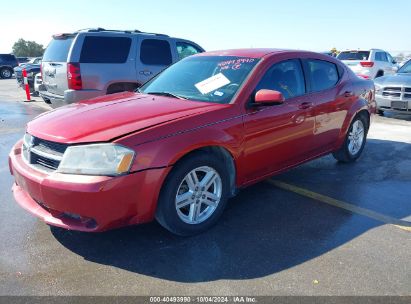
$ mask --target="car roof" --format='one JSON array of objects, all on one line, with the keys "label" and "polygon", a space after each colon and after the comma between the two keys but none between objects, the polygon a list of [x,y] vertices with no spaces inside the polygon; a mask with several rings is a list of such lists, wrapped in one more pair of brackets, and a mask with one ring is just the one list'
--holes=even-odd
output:
[{"label": "car roof", "polygon": [[275,54],[289,52],[298,52],[300,51],[292,50],[281,49],[259,48],[251,48],[249,49],[237,49],[225,50],[211,51],[198,54],[194,55],[195,56],[231,56],[244,57],[257,58],[261,58],[269,54]]},{"label": "car roof", "polygon": [[101,28],[88,28],[84,29],[81,29],[71,33],[60,33],[53,35],[53,38],[57,39],[62,37],[69,36],[74,36],[80,34],[90,33],[111,34],[141,35],[154,36],[169,37],[168,35],[159,33],[145,32],[138,30],[113,30]]},{"label": "car roof", "polygon": [[313,52],[298,50],[287,49],[265,48],[248,48],[246,49],[234,49],[224,50],[210,51],[197,54],[192,56],[234,56],[241,57],[260,58],[264,57],[268,55],[273,55],[283,53],[293,53],[297,54],[306,53],[313,53]]},{"label": "car roof", "polygon": [[376,51],[380,51],[385,52],[384,50],[380,49],[373,48],[371,49],[353,49],[351,50],[349,49],[341,51],[342,52],[365,52]]}]

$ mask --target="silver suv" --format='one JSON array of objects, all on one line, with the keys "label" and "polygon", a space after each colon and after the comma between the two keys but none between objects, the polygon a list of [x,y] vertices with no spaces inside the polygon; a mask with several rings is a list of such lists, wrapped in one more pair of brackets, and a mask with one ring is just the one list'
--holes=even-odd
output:
[{"label": "silver suv", "polygon": [[137,31],[127,31],[107,30],[99,28],[82,30],[72,33],[54,35],[43,56],[42,65],[43,84],[39,88],[39,92],[44,101],[55,107],[103,95],[124,91],[133,91],[156,75],[168,66],[184,57],[205,51],[200,46],[191,41],[177,38],[173,38],[163,34],[148,33]]}]

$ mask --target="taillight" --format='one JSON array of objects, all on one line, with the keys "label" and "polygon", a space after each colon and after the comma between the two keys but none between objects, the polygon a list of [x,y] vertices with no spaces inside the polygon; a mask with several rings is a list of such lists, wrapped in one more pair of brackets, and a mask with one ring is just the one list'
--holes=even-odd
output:
[{"label": "taillight", "polygon": [[374,63],[375,62],[369,61],[361,61],[360,64],[362,67],[373,67]]},{"label": "taillight", "polygon": [[80,70],[80,64],[78,63],[68,63],[67,66],[68,89],[78,90],[82,90],[82,82]]},{"label": "taillight", "polygon": [[367,75],[359,74],[357,76],[365,79],[369,79],[371,78]]}]

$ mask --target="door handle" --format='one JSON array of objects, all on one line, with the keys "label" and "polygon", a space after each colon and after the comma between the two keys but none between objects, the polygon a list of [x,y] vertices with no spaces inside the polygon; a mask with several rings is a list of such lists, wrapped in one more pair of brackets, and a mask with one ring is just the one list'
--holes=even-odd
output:
[{"label": "door handle", "polygon": [[343,93],[344,97],[348,97],[346,98],[354,96],[353,92],[351,91],[346,91],[345,93],[344,91],[344,95]]},{"label": "door handle", "polygon": [[307,109],[313,107],[313,103],[311,102],[304,102],[299,105],[299,109]]}]

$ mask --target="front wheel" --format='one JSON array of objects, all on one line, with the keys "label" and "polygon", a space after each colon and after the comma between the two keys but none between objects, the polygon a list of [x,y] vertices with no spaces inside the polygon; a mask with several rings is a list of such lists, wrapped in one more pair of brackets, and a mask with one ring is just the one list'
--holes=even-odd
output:
[{"label": "front wheel", "polygon": [[341,162],[348,163],[357,160],[360,156],[364,148],[366,142],[366,138],[368,130],[368,122],[364,115],[357,115],[352,122],[347,133],[346,138],[341,148],[337,151],[333,153],[334,158]]},{"label": "front wheel", "polygon": [[202,232],[208,229],[217,222],[223,211],[227,201],[229,190],[229,178],[224,163],[216,156],[211,157],[204,153],[196,153],[186,158],[176,165],[167,178],[161,191],[156,212],[156,219],[161,225],[173,233],[178,235],[185,236],[194,235]]}]

